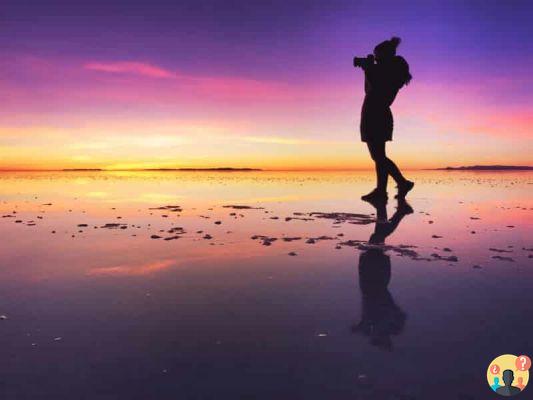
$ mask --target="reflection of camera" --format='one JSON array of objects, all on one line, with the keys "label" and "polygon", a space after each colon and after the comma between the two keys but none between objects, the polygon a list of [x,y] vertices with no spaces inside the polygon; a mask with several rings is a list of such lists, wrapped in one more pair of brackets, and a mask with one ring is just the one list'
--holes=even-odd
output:
[{"label": "reflection of camera", "polygon": [[353,63],[354,67],[361,67],[363,68],[374,63],[374,56],[370,54],[365,58],[355,57],[354,58]]}]

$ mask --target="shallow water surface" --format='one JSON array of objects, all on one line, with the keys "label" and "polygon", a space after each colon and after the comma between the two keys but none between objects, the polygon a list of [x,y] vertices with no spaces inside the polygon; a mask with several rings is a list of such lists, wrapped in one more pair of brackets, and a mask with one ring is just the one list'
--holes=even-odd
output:
[{"label": "shallow water surface", "polygon": [[0,272],[2,280],[0,335],[3,350],[0,365],[0,393],[3,399],[222,399],[226,398],[385,399],[492,399],[485,376],[489,361],[501,354],[532,354],[531,331],[533,268],[531,173],[516,173],[422,171],[409,174],[417,183],[407,202],[372,205],[358,199],[372,188],[373,174],[365,172],[0,172]]}]

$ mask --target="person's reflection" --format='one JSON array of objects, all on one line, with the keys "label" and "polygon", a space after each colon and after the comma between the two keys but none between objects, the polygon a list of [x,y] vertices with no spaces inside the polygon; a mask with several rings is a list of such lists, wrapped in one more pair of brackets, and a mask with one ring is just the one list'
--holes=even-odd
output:
[{"label": "person's reflection", "polygon": [[372,345],[391,351],[393,346],[391,336],[400,334],[405,326],[406,314],[395,302],[388,288],[391,277],[391,260],[380,245],[384,244],[385,240],[397,227],[405,215],[411,214],[413,210],[404,199],[400,199],[395,213],[389,221],[387,217],[386,202],[371,203],[376,209],[376,220],[374,232],[370,237],[365,251],[359,255],[359,283],[362,296],[362,317],[360,322],[352,327],[352,331],[369,337]]}]

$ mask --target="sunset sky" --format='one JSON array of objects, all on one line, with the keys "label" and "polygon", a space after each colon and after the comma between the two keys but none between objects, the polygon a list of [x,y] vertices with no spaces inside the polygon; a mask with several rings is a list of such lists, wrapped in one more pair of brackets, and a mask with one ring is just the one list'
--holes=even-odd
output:
[{"label": "sunset sky", "polygon": [[359,139],[359,118],[363,92],[362,72],[352,68],[353,55],[365,56],[379,42],[397,34],[404,40],[398,51],[409,61],[414,78],[412,84],[403,89],[393,106],[395,130],[390,152],[402,167],[419,168],[476,164],[533,165],[531,144],[533,120],[533,39],[531,33],[533,5],[530,1],[309,1],[134,1],[25,1],[3,0],[0,12],[0,169],[210,167],[249,167],[279,169],[335,169],[372,167],[365,148]]}]

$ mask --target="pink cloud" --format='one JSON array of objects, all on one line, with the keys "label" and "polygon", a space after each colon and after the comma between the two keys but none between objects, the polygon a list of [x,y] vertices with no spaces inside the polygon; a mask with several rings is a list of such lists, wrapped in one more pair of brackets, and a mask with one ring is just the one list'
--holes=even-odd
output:
[{"label": "pink cloud", "polygon": [[[134,74],[152,78],[171,78],[173,82],[166,82],[164,87],[148,83],[141,85],[137,83],[133,92],[136,98],[139,90],[150,92],[152,89],[158,98],[175,97],[180,89],[185,89],[190,93],[197,93],[205,97],[214,98],[249,99],[255,98],[268,99],[275,99],[295,97],[294,89],[280,83],[262,81],[232,77],[222,77],[202,76],[183,74],[173,74],[161,68],[140,63],[94,63],[86,64],[85,68],[97,71],[105,72]],[[127,91],[123,80],[114,82],[117,86],[123,96]],[[108,87],[111,82],[107,82]]]},{"label": "pink cloud", "polygon": [[[324,98],[328,92],[316,87],[304,87],[283,82],[268,80],[260,80],[230,76],[217,76],[190,74],[171,71],[152,64],[141,62],[129,62],[119,61],[103,62],[93,61],[83,65],[84,69],[98,72],[111,73],[105,84],[104,93],[111,93],[111,88],[115,87],[119,91],[118,96],[125,97],[131,89],[134,98],[141,97],[145,99],[150,96],[149,92],[153,91],[157,98],[169,101],[168,97],[182,97],[179,93],[182,89],[191,94],[196,94],[204,98],[244,100],[256,99],[261,100],[291,100],[316,97]],[[150,78],[169,78],[162,84],[152,81],[138,82],[132,83],[128,74]],[[140,96],[140,92],[148,92]]]},{"label": "pink cloud", "polygon": [[[114,105],[131,104],[136,106],[179,107],[185,105],[189,109],[204,110],[210,107],[220,111],[221,105],[226,109],[253,104],[270,105],[274,108],[288,110],[288,104],[300,104],[312,102],[338,101],[340,92],[344,98],[346,90],[338,87],[333,90],[325,84],[305,85],[265,79],[253,79],[235,76],[223,76],[188,73],[167,69],[152,63],[139,61],[87,60],[82,61],[68,58],[48,59],[25,55],[16,55],[0,61],[0,103],[3,98],[8,106],[0,111],[0,116],[16,112],[50,112],[87,106],[107,109]],[[32,82],[31,86],[26,82]]]},{"label": "pink cloud", "polygon": [[165,69],[147,63],[139,62],[91,62],[84,65],[85,70],[86,69],[103,72],[116,73],[125,73],[139,75],[156,78],[170,78],[175,77],[175,74]]}]

